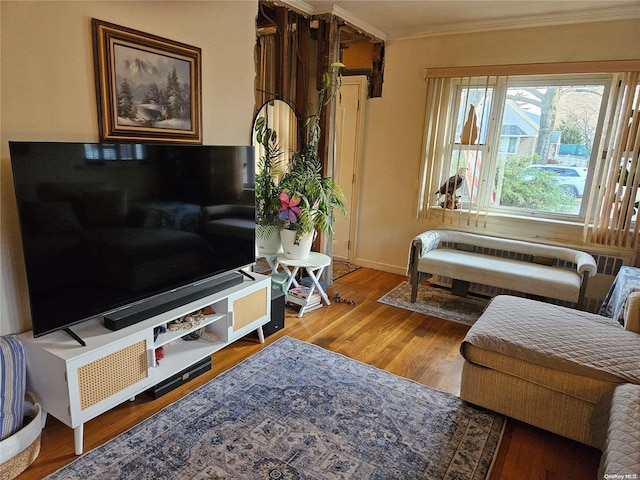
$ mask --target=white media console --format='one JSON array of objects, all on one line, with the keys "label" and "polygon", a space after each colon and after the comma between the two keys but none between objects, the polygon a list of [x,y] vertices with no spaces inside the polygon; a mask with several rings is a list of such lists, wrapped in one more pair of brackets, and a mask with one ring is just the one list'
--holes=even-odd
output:
[{"label": "white media console", "polygon": [[[161,313],[128,327],[114,331],[106,329],[98,318],[74,326],[73,330],[87,345],[82,346],[61,330],[35,339],[30,331],[18,337],[24,347],[27,359],[27,386],[44,410],[74,430],[75,452],[79,456],[83,450],[83,427],[84,423],[165,380],[249,333],[257,330],[260,341],[264,342],[262,326],[270,321],[271,279],[267,276],[251,273],[255,280],[244,278],[243,283]],[[154,328],[209,306],[215,310],[194,328],[160,333],[154,341]],[[181,341],[182,336],[205,327],[210,336],[191,341]],[[156,362],[155,349],[165,347],[165,357]]]}]

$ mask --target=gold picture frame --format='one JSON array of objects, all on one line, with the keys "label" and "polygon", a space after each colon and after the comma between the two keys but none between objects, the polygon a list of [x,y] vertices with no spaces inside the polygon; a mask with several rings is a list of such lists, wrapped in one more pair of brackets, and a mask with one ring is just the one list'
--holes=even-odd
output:
[{"label": "gold picture frame", "polygon": [[201,48],[195,47],[93,18],[92,23],[95,77],[100,141],[163,142],[197,144],[202,144],[201,65]]}]

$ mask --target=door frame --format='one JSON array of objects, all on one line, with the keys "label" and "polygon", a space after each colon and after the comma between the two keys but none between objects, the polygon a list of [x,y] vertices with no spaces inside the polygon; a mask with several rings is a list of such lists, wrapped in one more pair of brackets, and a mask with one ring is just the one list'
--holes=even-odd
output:
[{"label": "door frame", "polygon": [[[342,77],[342,85],[355,85],[359,86],[358,109],[356,114],[355,151],[355,156],[353,164],[351,210],[349,213],[349,236],[348,261],[351,262],[357,257],[356,253],[358,234],[359,200],[361,161],[363,151],[364,139],[364,126],[366,102],[368,95],[368,78],[364,75],[359,75],[355,76],[346,76]],[[338,160],[337,152],[334,152],[334,171],[338,169],[337,158]],[[334,143],[334,149],[338,147]]]}]

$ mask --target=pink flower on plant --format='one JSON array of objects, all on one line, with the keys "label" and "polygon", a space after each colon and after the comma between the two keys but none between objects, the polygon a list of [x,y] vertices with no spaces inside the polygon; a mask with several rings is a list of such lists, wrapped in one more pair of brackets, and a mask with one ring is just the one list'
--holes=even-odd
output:
[{"label": "pink flower on plant", "polygon": [[296,195],[290,197],[286,192],[282,192],[279,196],[281,202],[281,206],[278,217],[282,221],[289,220],[290,223],[296,223],[297,219],[301,212],[299,205],[301,201],[300,197]]}]

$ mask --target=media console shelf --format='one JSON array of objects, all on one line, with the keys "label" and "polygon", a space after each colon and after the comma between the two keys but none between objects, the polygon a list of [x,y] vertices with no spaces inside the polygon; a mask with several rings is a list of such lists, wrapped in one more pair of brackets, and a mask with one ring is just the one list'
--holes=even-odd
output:
[{"label": "media console shelf", "polygon": [[[252,273],[256,281],[244,278],[243,283],[150,317],[143,321],[116,331],[107,330],[98,318],[74,326],[74,331],[86,342],[83,347],[61,330],[35,339],[30,331],[18,337],[24,347],[27,361],[27,384],[44,410],[74,430],[75,454],[80,455],[83,451],[83,429],[84,423],[170,377],[257,329],[259,340],[264,343],[262,326],[270,321],[271,277]],[[160,333],[154,341],[154,328],[209,306],[215,311],[194,328]],[[183,336],[202,327],[215,336],[189,341],[179,341]],[[155,349],[165,347],[164,358],[156,362]]]}]

